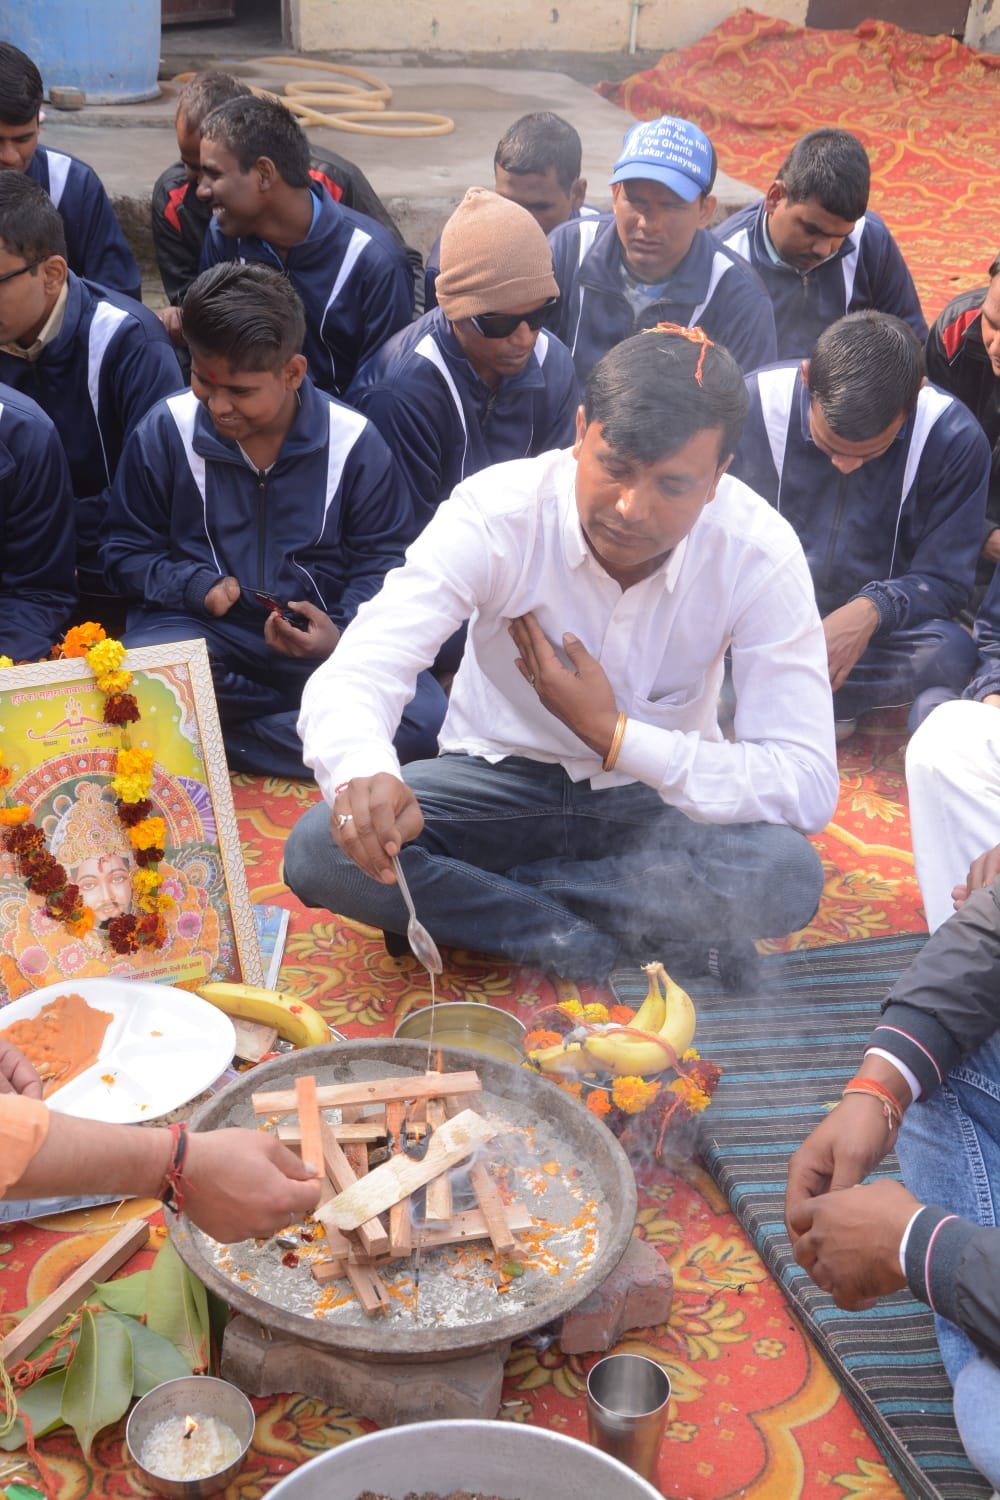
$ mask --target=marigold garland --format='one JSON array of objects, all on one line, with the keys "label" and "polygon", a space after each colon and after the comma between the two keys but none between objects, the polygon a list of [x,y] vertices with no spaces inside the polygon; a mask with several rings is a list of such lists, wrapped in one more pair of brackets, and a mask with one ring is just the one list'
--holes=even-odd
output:
[{"label": "marigold garland", "polygon": [[[129,691],[133,674],[123,667],[127,653],[122,643],[109,637],[97,622],[86,622],[69,630],[52,655],[60,659],[85,659],[105,700],[103,722],[121,729],[122,739],[111,784],[117,800],[116,811],[129,839],[138,868],[133,877],[133,893],[139,914],[125,913],[106,920],[101,925],[114,952],[128,956],[142,948],[162,947],[167,937],[163,914],[175,904],[162,889],[162,876],[156,867],[165,855],[166,820],[151,813],[153,753],[131,745],[127,729],[141,718],[137,700]],[[64,925],[75,937],[83,937],[95,926],[95,915],[61,863],[45,849],[42,831],[30,822],[31,810],[26,804],[8,804],[0,807],[3,845],[32,892],[44,898],[46,915]],[[12,777],[0,751],[0,790],[8,785]],[[9,657],[0,656],[0,668],[14,665]]]}]

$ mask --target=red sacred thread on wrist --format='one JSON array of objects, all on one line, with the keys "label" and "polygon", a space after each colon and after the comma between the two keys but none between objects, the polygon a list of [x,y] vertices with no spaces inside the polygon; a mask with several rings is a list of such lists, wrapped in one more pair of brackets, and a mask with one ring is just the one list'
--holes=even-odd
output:
[{"label": "red sacred thread on wrist", "polygon": [[183,1210],[183,1169],[187,1151],[188,1138],[187,1133],[188,1127],[186,1122],[172,1123],[168,1128],[172,1138],[172,1146],[170,1163],[156,1195],[170,1211],[176,1214]]},{"label": "red sacred thread on wrist", "polygon": [[851,1093],[867,1094],[875,1098],[881,1103],[889,1129],[901,1127],[903,1113],[902,1106],[889,1089],[875,1080],[867,1077],[855,1077],[846,1084],[842,1092],[842,1098]]}]

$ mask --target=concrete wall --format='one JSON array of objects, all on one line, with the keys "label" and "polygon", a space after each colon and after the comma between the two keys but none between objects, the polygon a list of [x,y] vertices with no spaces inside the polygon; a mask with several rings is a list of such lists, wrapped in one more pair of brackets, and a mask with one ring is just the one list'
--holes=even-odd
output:
[{"label": "concrete wall", "polygon": [[[627,49],[635,0],[285,0],[293,47],[306,51],[333,50],[356,51],[419,49],[468,52],[507,50],[564,50],[604,52]],[[737,7],[730,0],[638,0],[635,43],[641,49],[664,49],[688,45],[714,27]],[[808,0],[756,0],[755,8],[796,24],[804,24]]]}]

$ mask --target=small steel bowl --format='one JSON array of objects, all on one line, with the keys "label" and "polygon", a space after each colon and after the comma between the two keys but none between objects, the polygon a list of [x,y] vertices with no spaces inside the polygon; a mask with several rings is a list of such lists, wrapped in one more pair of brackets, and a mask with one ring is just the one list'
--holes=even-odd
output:
[{"label": "small steel bowl", "polygon": [[393,1033],[396,1038],[414,1041],[431,1041],[433,1047],[456,1047],[515,1064],[524,1063],[523,1041],[525,1026],[516,1017],[496,1007],[468,1001],[443,1003],[413,1011],[400,1022]]},{"label": "small steel bowl", "polygon": [[[237,1387],[223,1380],[207,1376],[188,1376],[162,1383],[140,1399],[129,1416],[125,1436],[130,1457],[147,1485],[169,1500],[200,1500],[225,1488],[241,1468],[254,1435],[255,1415],[249,1400]],[[145,1469],[140,1457],[146,1439],[157,1424],[172,1417],[183,1417],[188,1414],[197,1417],[214,1417],[232,1429],[240,1443],[240,1455],[228,1466],[212,1475],[195,1479],[170,1479]]]}]

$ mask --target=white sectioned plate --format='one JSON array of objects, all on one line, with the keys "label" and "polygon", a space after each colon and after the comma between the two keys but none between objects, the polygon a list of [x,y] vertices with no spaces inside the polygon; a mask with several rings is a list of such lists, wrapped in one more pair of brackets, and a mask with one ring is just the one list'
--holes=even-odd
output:
[{"label": "white sectioned plate", "polygon": [[52,1094],[46,1101],[55,1112],[112,1123],[131,1123],[158,1118],[202,1093],[229,1066],[235,1051],[235,1033],[230,1017],[193,993],[163,984],[107,979],[94,979],[49,986],[0,1008],[0,1034],[18,1020],[34,1018],[46,1004],[67,993],[78,993],[92,1007],[112,1015],[97,1062]]}]

